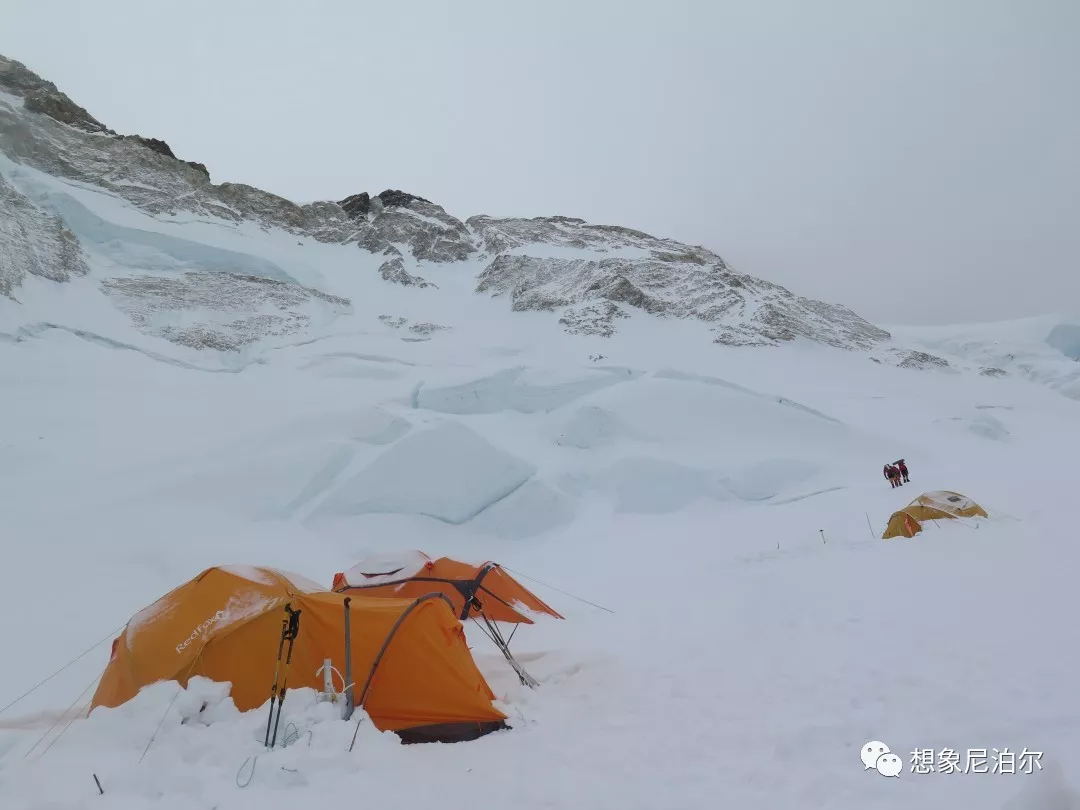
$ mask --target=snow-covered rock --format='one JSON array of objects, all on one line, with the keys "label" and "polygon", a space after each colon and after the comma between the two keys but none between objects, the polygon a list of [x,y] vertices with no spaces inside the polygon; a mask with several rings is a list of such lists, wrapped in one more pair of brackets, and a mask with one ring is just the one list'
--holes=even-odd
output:
[{"label": "snow-covered rock", "polygon": [[1016,377],[1046,386],[1072,399],[1080,399],[1080,365],[1074,357],[1080,347],[1077,342],[1080,331],[1080,317],[1048,315],[1000,323],[988,323],[941,327],[895,327],[891,329],[897,341],[921,353],[932,353],[940,363],[948,363],[951,369],[976,373],[989,378]]},{"label": "snow-covered rock", "polygon": [[[714,252],[622,227],[557,216],[532,219],[474,216],[462,221],[431,200],[396,189],[301,205],[242,183],[213,184],[204,164],[178,158],[163,139],[118,135],[20,63],[0,58],[0,92],[20,103],[0,102],[0,155],[12,163],[6,174],[30,183],[29,168],[39,171],[55,185],[41,194],[42,217],[54,216],[78,238],[68,241],[68,265],[76,263],[79,239],[106,276],[144,260],[159,270],[189,272],[166,297],[181,302],[180,288],[190,291],[193,310],[220,294],[223,280],[210,278],[209,272],[258,275],[301,287],[287,295],[314,298],[312,288],[340,298],[314,272],[312,285],[297,281],[304,268],[287,268],[281,250],[261,246],[256,240],[288,233],[294,246],[359,251],[337,260],[386,283],[423,293],[449,313],[458,312],[459,276],[474,276],[475,293],[508,297],[512,310],[551,312],[552,327],[583,338],[614,336],[636,317],[677,319],[704,323],[714,342],[734,346],[766,346],[804,339],[846,349],[870,349],[890,336],[844,307],[801,297],[779,286],[736,271]],[[148,334],[197,349],[226,350],[316,329],[319,319],[291,308],[282,316],[266,311],[266,296],[254,295],[243,313],[233,307],[245,297],[236,283],[225,296],[228,319],[215,316],[203,323],[171,310],[179,326],[147,326],[146,312],[161,313],[160,280],[106,282],[101,289]],[[102,192],[145,217],[92,212],[62,188],[66,184]],[[227,251],[214,244],[224,229],[243,236],[244,250]],[[9,269],[0,289],[10,296],[18,281]],[[65,272],[59,267],[30,272],[61,280]],[[214,223],[215,231],[201,230],[202,223]],[[134,227],[109,218],[139,222]],[[199,229],[176,225],[199,222]]]},{"label": "snow-covered rock", "polygon": [[0,296],[13,297],[27,274],[58,282],[68,281],[74,276],[86,275],[90,270],[83,257],[77,237],[68,229],[57,215],[43,211],[16,190],[0,174]]},{"label": "snow-covered rock", "polygon": [[477,292],[508,297],[514,311],[534,310],[560,312],[564,327],[573,334],[612,335],[629,308],[658,316],[700,320],[711,324],[715,342],[731,345],[772,345],[801,337],[842,348],[868,348],[890,337],[888,333],[863,320],[845,307],[802,298],[779,286],[732,270],[718,254],[625,228],[589,225],[581,220],[560,217],[525,220],[499,220],[488,217],[473,217],[467,222],[478,230],[488,251],[500,251],[478,277]]}]

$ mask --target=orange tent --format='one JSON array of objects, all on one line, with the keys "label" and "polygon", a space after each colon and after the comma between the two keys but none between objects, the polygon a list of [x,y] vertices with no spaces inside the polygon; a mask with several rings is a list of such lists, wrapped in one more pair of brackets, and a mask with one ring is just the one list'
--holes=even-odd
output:
[{"label": "orange tent", "polygon": [[432,592],[443,593],[452,603],[459,619],[463,620],[480,615],[491,621],[532,624],[532,620],[519,610],[524,609],[562,619],[561,615],[528,590],[497,564],[491,561],[478,565],[461,562],[445,557],[433,560],[424,552],[415,551],[400,555],[379,555],[362,561],[347,571],[335,575],[332,590],[339,593],[359,592],[366,596],[391,597],[413,597]]},{"label": "orange tent", "polygon": [[[144,685],[174,679],[184,686],[193,674],[232,684],[231,696],[241,712],[258,708],[270,698],[286,603],[302,613],[288,676],[288,687],[323,688],[317,671],[328,657],[344,672],[345,596],[271,568],[211,567],[135,615],[113,644],[112,654],[90,706],[116,706],[133,698]],[[468,740],[507,726],[504,715],[492,705],[494,695],[473,660],[452,604],[436,593],[418,598],[388,599],[351,598],[349,603],[352,668],[357,706],[364,708],[377,728],[396,732],[406,742]]]}]

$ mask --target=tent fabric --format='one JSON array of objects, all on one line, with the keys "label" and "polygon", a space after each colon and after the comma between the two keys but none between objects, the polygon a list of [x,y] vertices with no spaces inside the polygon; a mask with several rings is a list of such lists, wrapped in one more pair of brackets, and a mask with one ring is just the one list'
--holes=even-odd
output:
[{"label": "tent fabric", "polygon": [[401,555],[382,555],[364,560],[334,578],[333,591],[340,593],[359,593],[373,597],[415,597],[432,592],[442,593],[451,601],[460,620],[482,615],[494,622],[533,624],[521,609],[548,615],[560,619],[564,618],[496,564],[489,561],[477,566],[445,557],[433,560],[423,552],[415,551]]},{"label": "tent fabric", "polygon": [[891,516],[882,538],[887,539],[898,536],[911,537],[923,530],[921,524],[927,520],[950,519],[980,516],[988,518],[988,513],[978,504],[966,496],[950,491],[934,491],[921,494],[908,505]]},{"label": "tent fabric", "polygon": [[[327,657],[343,675],[345,595],[296,584],[289,576],[272,569],[247,567],[208,568],[133,617],[113,645],[113,652],[90,706],[114,707],[132,699],[142,687],[163,680],[175,680],[184,686],[194,674],[232,684],[231,696],[240,711],[256,710],[270,698],[286,604],[301,612],[287,686],[322,689],[322,676],[315,674]],[[389,599],[351,596],[349,606],[353,677],[358,701],[379,730],[396,732],[404,741],[471,739],[506,726],[506,716],[493,706],[494,695],[470,654],[462,626],[449,602],[441,597]]]}]

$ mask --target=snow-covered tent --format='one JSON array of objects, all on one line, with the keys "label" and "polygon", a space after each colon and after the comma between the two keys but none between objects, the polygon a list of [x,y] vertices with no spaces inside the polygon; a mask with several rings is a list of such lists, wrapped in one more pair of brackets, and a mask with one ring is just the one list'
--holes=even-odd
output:
[{"label": "snow-covered tent", "polygon": [[415,597],[430,593],[440,593],[450,600],[460,620],[473,619],[500,649],[523,683],[532,686],[538,685],[509,653],[508,643],[495,623],[532,624],[528,611],[560,619],[564,618],[494,562],[471,564],[444,557],[434,560],[420,550],[401,554],[376,555],[361,561],[347,571],[335,575],[332,588],[337,593],[355,593],[365,596],[396,598]]},{"label": "snow-covered tent", "polygon": [[[354,676],[356,705],[364,709],[377,729],[393,731],[406,742],[467,740],[506,727],[506,716],[493,706],[494,695],[471,656],[461,624],[448,600],[437,594],[403,599],[350,598],[274,569],[243,566],[209,568],[135,615],[113,644],[111,656],[90,707],[115,707],[133,698],[143,686],[167,679],[184,685],[195,675],[231,684],[230,696],[241,712],[259,708],[270,698],[269,690],[275,676],[275,656],[280,654],[286,605],[301,615],[289,663],[288,686],[321,689],[320,669],[326,658]],[[351,667],[344,666],[346,610],[350,616]]]},{"label": "snow-covered tent", "polygon": [[912,537],[922,530],[922,522],[929,520],[964,518],[978,516],[987,517],[988,513],[978,504],[966,496],[950,491],[934,491],[922,494],[905,507],[891,516],[882,538],[886,539],[897,536]]}]

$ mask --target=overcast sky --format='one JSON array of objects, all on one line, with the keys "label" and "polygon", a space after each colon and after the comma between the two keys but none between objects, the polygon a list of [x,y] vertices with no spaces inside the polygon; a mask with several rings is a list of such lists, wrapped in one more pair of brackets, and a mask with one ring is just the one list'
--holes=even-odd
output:
[{"label": "overcast sky", "polygon": [[1080,313],[1080,0],[696,0],[402,0],[222,0],[167,3],[142,0],[0,0],[0,54],[25,62],[116,131],[165,139],[179,157],[206,163],[215,182],[245,182],[302,202],[398,188],[432,199],[456,215],[569,215],[708,246],[740,270],[783,284],[795,292],[847,304],[877,323],[936,323],[993,320],[1049,312]]}]

